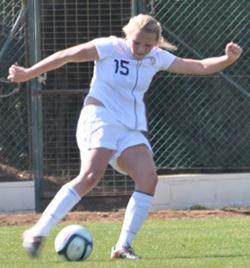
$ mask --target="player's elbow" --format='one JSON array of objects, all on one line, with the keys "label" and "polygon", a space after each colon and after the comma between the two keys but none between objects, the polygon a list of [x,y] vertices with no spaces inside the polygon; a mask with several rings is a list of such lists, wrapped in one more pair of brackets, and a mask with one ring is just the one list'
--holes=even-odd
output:
[{"label": "player's elbow", "polygon": [[55,55],[56,58],[63,64],[65,64],[71,61],[73,61],[73,55],[68,51],[70,50],[66,49],[64,50],[58,51]]}]

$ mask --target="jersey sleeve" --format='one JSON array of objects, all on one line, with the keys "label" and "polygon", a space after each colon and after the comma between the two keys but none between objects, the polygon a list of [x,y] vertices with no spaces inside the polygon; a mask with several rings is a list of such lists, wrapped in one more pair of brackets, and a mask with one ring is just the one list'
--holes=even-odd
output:
[{"label": "jersey sleeve", "polygon": [[94,40],[94,43],[96,47],[99,58],[99,60],[101,60],[107,57],[112,54],[115,41],[115,37],[111,36],[110,37],[98,38]]},{"label": "jersey sleeve", "polygon": [[157,55],[158,53],[158,55],[159,69],[162,70],[167,70],[171,65],[175,59],[176,57],[175,55],[165,50],[161,49],[159,49]]}]

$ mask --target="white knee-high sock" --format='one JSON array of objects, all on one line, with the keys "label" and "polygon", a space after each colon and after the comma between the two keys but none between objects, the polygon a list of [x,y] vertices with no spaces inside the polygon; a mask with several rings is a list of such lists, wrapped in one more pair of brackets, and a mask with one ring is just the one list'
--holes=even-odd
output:
[{"label": "white knee-high sock", "polygon": [[148,215],[149,209],[150,209],[152,204],[153,196],[140,192],[134,192],[131,197],[129,201],[126,209],[122,228],[119,239],[116,245],[116,248],[119,249],[130,246],[132,241],[146,219]]},{"label": "white knee-high sock", "polygon": [[52,227],[66,215],[80,200],[81,198],[77,192],[68,184],[66,184],[60,189],[47,207],[38,221],[31,230],[33,235],[36,236],[47,236]]}]

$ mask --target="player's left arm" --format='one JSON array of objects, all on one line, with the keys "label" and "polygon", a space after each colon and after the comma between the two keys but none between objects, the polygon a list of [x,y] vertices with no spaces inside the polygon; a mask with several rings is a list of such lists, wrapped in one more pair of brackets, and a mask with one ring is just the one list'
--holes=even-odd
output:
[{"label": "player's left arm", "polygon": [[226,45],[225,49],[225,53],[223,56],[213,57],[202,59],[200,60],[184,58],[177,57],[168,69],[169,72],[180,74],[203,75],[207,75],[215,73],[220,71],[224,69],[232,64],[238,60],[242,53],[242,49],[238,44],[231,42]]}]

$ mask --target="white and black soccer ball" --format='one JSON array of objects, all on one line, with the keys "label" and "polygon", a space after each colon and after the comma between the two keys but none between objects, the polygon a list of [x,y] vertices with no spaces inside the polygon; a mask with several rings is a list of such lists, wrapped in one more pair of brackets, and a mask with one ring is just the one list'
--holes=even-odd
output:
[{"label": "white and black soccer ball", "polygon": [[64,256],[66,260],[71,261],[79,261],[84,260],[89,257],[93,249],[93,239],[91,234],[88,230],[88,229],[80,225],[78,225],[73,224],[65,227],[58,233],[55,239],[55,244],[54,242],[55,250],[58,255]]}]

